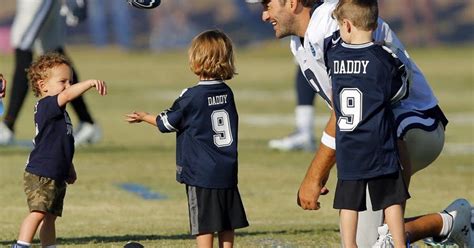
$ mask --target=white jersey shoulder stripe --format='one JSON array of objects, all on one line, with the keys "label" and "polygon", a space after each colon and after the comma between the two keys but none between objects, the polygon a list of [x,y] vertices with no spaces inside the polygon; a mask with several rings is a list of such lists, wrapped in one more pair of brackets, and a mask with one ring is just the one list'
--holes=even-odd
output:
[{"label": "white jersey shoulder stripe", "polygon": [[167,114],[168,110],[166,110],[161,113],[160,112],[160,117],[163,122],[164,127],[170,131],[178,132],[179,130],[172,126],[169,122]]}]

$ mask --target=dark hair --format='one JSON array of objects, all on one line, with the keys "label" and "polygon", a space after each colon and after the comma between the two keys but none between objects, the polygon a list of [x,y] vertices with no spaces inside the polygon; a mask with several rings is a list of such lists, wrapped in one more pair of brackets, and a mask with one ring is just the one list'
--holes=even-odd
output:
[{"label": "dark hair", "polygon": [[[305,7],[312,7],[318,3],[320,3],[324,1],[322,0],[297,0]],[[284,3],[285,5],[287,0],[280,0],[280,4],[284,5]]]},{"label": "dark hair", "polygon": [[356,27],[367,31],[370,30],[374,30],[377,28],[378,12],[378,5],[377,0],[340,0],[335,10],[334,9],[333,15],[338,21],[342,21],[344,19],[349,19]]}]

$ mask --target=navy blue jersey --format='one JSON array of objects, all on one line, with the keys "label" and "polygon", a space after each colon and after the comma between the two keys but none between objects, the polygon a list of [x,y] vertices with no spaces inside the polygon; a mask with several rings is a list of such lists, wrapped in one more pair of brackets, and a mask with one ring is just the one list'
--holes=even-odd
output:
[{"label": "navy blue jersey", "polygon": [[338,171],[338,178],[342,180],[353,180],[366,179],[396,172],[399,168],[399,161],[396,138],[394,117],[391,105],[405,96],[407,87],[403,76],[405,72],[403,64],[385,48],[380,45],[370,43],[359,45],[344,44],[339,38],[327,52],[327,67],[332,80],[333,105],[336,115],[336,160]]},{"label": "navy blue jersey", "polygon": [[35,106],[34,113],[34,118],[36,133],[34,140],[34,148],[30,154],[26,167],[26,171],[36,175],[51,178],[55,180],[65,180],[69,173],[74,153],[74,142],[72,124],[68,114],[64,107],[59,107],[57,96],[50,96],[40,99]]},{"label": "navy blue jersey", "polygon": [[186,89],[174,103],[171,108],[162,112],[157,118],[157,124],[160,132],[177,132],[176,155],[177,172],[176,177],[177,181],[184,184],[206,188],[231,188],[237,186],[237,175],[238,165],[237,152],[238,116],[232,90],[223,81],[201,81],[196,86]]}]

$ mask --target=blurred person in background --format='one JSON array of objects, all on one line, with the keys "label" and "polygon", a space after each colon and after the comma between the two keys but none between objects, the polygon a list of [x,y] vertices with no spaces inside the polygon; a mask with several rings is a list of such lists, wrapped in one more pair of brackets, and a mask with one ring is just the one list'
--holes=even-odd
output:
[{"label": "blurred person in background", "polygon": [[268,145],[272,149],[283,151],[292,151],[301,150],[310,152],[314,152],[316,149],[316,144],[314,134],[314,118],[315,120],[314,109],[315,91],[311,88],[298,66],[297,68],[295,82],[295,87],[297,99],[297,105],[295,108],[295,124],[296,130],[287,136],[280,139],[274,139],[270,140]]},{"label": "blurred person in background", "polygon": [[[403,0],[399,6],[402,6],[403,9],[401,10],[403,26],[405,32],[407,37],[407,43],[415,45],[420,45],[424,46],[427,45],[432,46],[438,43],[436,35],[435,14],[436,8],[434,0],[420,0],[416,1],[408,0]],[[421,14],[421,22],[417,20],[418,15],[417,14],[418,10]]]},{"label": "blurred person in background", "polygon": [[186,0],[171,0],[173,1],[168,1],[155,10],[151,11],[151,30],[149,43],[151,51],[159,52],[168,49],[172,49],[186,47],[197,32],[197,28],[190,20],[190,15],[193,11],[192,6],[193,4]]},{"label": "blurred person in background", "polygon": [[386,0],[379,0],[379,6],[380,16],[385,18],[389,14],[391,9],[401,14],[402,33],[405,43],[414,46],[433,46],[438,44],[437,31],[435,19],[437,9],[435,0],[422,0],[416,1],[408,0],[404,0],[396,4],[396,10],[392,4],[394,3]]},{"label": "blurred person in background", "polygon": [[[79,8],[78,4],[84,4],[83,0],[74,0],[63,2],[55,0],[17,0],[17,5],[11,33],[11,42],[12,46],[15,50],[15,66],[11,91],[9,101],[3,121],[0,122],[0,145],[11,145],[14,141],[14,127],[28,90],[28,82],[25,70],[29,67],[33,60],[33,52],[38,55],[53,51],[66,55],[64,48],[65,42],[65,21],[68,20],[70,24],[77,24],[77,19],[71,14],[78,13],[74,10],[62,9],[67,18],[60,15],[61,8],[67,3]],[[90,114],[82,97],[78,97],[72,103],[73,107],[79,118],[79,123],[78,128],[74,130],[75,144],[78,145],[98,142],[102,136],[100,128],[95,123]],[[76,71],[73,66],[73,83],[78,82]],[[80,12],[80,8],[76,9]]]},{"label": "blurred person in background", "polygon": [[133,32],[131,26],[131,10],[126,1],[117,1],[112,4],[108,1],[100,0],[88,0],[88,5],[87,9],[88,13],[88,26],[90,34],[92,38],[93,44],[99,47],[103,47],[109,44],[110,34],[109,28],[111,24],[115,39],[115,40],[122,49],[127,50],[131,49],[133,46]]}]

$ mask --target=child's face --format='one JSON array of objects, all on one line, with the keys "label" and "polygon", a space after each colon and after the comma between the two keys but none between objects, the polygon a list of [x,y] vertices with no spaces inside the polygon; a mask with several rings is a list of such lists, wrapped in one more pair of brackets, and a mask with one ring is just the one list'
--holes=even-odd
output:
[{"label": "child's face", "polygon": [[62,64],[57,66],[50,69],[49,75],[45,80],[40,81],[41,94],[44,98],[44,96],[53,96],[59,94],[70,86],[72,82],[72,71],[69,66],[65,64]]}]

